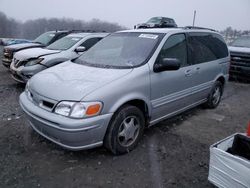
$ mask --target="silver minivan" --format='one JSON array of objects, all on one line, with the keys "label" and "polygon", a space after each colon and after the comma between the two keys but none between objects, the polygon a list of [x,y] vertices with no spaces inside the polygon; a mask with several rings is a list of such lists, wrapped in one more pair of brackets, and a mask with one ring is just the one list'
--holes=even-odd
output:
[{"label": "silver minivan", "polygon": [[201,104],[205,104],[208,108],[215,108],[220,102],[224,86],[228,79],[229,63],[230,58],[227,47],[221,35],[216,32],[206,29],[180,28],[166,29],[145,29],[116,32],[106,37],[77,59],[73,61],[68,61],[34,75],[28,82],[25,91],[20,96],[20,104],[27,116],[33,129],[41,135],[62,147],[72,150],[77,150],[91,148],[103,145],[116,155],[131,151],[138,143],[143,133],[145,127],[149,127],[165,119]]}]

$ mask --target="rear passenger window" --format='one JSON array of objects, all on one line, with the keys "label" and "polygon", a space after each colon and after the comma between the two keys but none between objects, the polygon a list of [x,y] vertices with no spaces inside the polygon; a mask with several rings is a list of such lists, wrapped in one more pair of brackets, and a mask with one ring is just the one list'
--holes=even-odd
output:
[{"label": "rear passenger window", "polygon": [[165,43],[161,50],[159,55],[157,59],[158,61],[163,58],[175,58],[181,61],[181,66],[186,66],[187,64],[187,53],[186,38],[184,34],[176,34],[171,36],[170,36]]},{"label": "rear passenger window", "polygon": [[82,46],[86,48],[86,50],[87,50],[97,43],[97,42],[101,40],[103,38],[97,37],[99,38],[92,38],[88,39],[81,44],[80,46]]},{"label": "rear passenger window", "polygon": [[213,50],[215,54],[218,59],[220,58],[224,58],[228,56],[228,49],[226,44],[225,43],[223,38],[221,38],[223,37],[217,34],[212,34],[212,43],[211,41],[212,48],[215,50]]},{"label": "rear passenger window", "polygon": [[205,33],[192,33],[190,34],[189,35],[188,41],[189,51],[189,58],[192,64],[197,64],[211,61],[226,57],[227,57],[228,53],[227,47],[222,38],[218,38],[221,36],[215,34]]}]

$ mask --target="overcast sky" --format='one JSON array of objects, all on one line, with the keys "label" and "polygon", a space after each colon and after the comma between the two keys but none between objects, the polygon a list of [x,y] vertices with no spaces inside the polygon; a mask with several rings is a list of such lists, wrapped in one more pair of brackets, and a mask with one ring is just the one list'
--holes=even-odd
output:
[{"label": "overcast sky", "polygon": [[60,18],[65,17],[70,18],[81,19],[87,21],[96,18],[106,21],[115,22],[130,28],[137,23],[140,23],[146,21],[151,17],[156,16],[165,16],[174,18],[178,26],[192,25],[193,11],[197,10],[196,24],[197,26],[210,27],[219,30],[221,30],[229,26],[231,26],[236,29],[246,29],[250,30],[250,0],[0,0],[0,11],[4,12],[7,16],[23,21],[30,19],[45,17],[55,17]]}]

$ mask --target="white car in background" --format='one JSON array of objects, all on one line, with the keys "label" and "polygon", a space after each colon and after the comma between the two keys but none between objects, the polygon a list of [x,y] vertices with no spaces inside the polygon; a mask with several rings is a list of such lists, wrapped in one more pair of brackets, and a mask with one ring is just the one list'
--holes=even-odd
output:
[{"label": "white car in background", "polygon": [[15,54],[12,62],[10,68],[12,76],[16,81],[21,83],[25,83],[34,75],[39,72],[48,68],[69,60],[72,60],[80,56],[83,52],[87,50],[103,38],[109,34],[107,33],[76,33],[74,34],[70,34],[62,38],[48,46],[44,48],[35,48],[23,50]]}]

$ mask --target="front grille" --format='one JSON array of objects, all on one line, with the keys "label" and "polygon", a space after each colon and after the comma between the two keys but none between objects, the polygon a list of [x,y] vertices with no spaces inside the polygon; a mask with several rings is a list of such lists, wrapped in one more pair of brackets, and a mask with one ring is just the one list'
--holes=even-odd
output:
[{"label": "front grille", "polygon": [[29,91],[29,93],[28,94],[33,103],[38,106],[46,110],[51,111],[52,111],[56,103],[56,101],[53,101],[44,97],[40,95],[35,92]]},{"label": "front grille", "polygon": [[238,79],[240,81],[250,81],[250,54],[242,53],[237,53],[231,52],[231,58],[230,73],[230,77],[234,79]]},{"label": "front grille", "polygon": [[238,54],[231,54],[231,64],[234,65],[243,66],[250,67],[250,53],[248,56],[240,54],[236,55]]},{"label": "front grille", "polygon": [[231,52],[231,63],[229,72],[230,76],[230,79],[243,82],[250,82],[250,54],[244,53],[239,53]]},{"label": "front grille", "polygon": [[47,101],[43,101],[43,106],[48,107],[46,108],[52,109],[54,107],[54,103],[49,102]]},{"label": "front grille", "polygon": [[4,49],[3,53],[4,51],[4,58],[8,59],[12,59],[13,57],[13,52],[9,49]]}]

